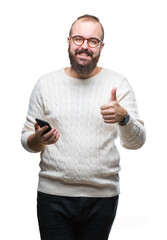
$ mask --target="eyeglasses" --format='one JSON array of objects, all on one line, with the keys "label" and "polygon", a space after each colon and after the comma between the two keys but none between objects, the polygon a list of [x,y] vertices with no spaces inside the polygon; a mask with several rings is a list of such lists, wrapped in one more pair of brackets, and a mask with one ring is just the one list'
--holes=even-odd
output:
[{"label": "eyeglasses", "polygon": [[102,43],[102,41],[98,39],[93,37],[91,38],[85,38],[81,36],[75,35],[77,36],[74,36],[70,37],[71,40],[71,37],[73,41],[75,45],[80,46],[84,43],[85,40],[87,40],[87,42],[89,46],[89,47],[93,48],[95,47],[100,43]]}]

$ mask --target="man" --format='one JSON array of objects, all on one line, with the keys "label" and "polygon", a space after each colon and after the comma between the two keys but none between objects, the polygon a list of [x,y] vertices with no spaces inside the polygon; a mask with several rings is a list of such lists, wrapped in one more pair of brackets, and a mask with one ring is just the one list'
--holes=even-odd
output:
[{"label": "man", "polygon": [[[89,15],[85,15],[78,18],[72,25],[68,39],[69,55],[71,66],[45,75],[37,83],[33,90],[30,101],[27,119],[22,132],[22,143],[25,149],[31,152],[41,152],[41,157],[38,189],[37,208],[40,233],[42,240],[107,240],[116,214],[118,202],[119,191],[119,154],[115,145],[115,140],[119,134],[122,146],[128,149],[138,149],[145,143],[145,130],[143,124],[138,115],[134,93],[126,78],[120,74],[114,72],[97,66],[98,61],[102,50],[104,46],[104,30],[98,18]],[[47,126],[41,127],[35,122],[35,118],[39,118],[49,122],[53,128],[47,133],[43,134],[48,127]]]}]

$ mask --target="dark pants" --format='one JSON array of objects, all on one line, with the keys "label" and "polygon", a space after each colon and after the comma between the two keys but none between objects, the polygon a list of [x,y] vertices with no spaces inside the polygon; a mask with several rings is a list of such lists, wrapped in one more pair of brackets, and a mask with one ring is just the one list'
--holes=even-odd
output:
[{"label": "dark pants", "polygon": [[109,198],[98,198],[76,197],[62,197],[38,192],[37,203],[37,210],[38,218],[41,240],[107,240],[115,217],[118,203],[118,196]]}]

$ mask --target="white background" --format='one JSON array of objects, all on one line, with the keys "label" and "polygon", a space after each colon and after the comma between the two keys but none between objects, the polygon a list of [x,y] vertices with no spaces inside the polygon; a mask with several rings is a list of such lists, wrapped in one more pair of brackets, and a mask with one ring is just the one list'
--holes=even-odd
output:
[{"label": "white background", "polygon": [[86,13],[96,15],[101,21],[105,30],[105,46],[102,53],[99,65],[124,74],[130,82],[136,94],[140,117],[144,120],[147,132],[147,140],[144,147],[136,151],[125,150],[119,146],[121,157],[121,195],[116,219],[110,236],[111,240],[120,240],[124,239],[133,240],[159,239],[163,240],[167,239],[166,227],[167,219],[167,201],[166,192],[167,178],[166,174],[167,170],[167,142],[166,138],[167,132],[166,96],[167,66],[167,38],[166,31],[167,18],[165,0],[113,0],[93,1],[87,0],[81,1],[73,0],[69,1],[43,0],[5,0],[0,3],[0,91],[1,130],[0,187],[0,239],[7,240],[12,239],[23,240],[40,240],[36,212],[36,191],[38,179],[39,163],[39,154],[32,154],[25,151],[20,144],[21,131],[24,123],[31,91],[39,77],[46,73],[56,70],[64,66],[69,66],[66,40],[71,24],[77,17]]}]

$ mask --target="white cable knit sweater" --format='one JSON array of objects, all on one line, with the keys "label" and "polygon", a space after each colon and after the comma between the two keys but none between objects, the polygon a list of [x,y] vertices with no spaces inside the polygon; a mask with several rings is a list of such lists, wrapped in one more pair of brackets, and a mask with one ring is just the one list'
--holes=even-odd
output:
[{"label": "white cable knit sweater", "polygon": [[[46,193],[64,196],[108,197],[111,197],[119,194],[119,172],[120,168],[119,164],[120,158],[119,154],[115,145],[115,140],[119,134],[122,147],[130,149],[138,149],[145,143],[145,130],[142,122],[139,118],[134,93],[126,78],[120,74],[114,72],[103,68],[98,74],[91,78],[87,79],[75,79],[68,76],[65,72],[64,68],[48,74],[39,79],[33,90],[31,95],[27,117],[22,133],[21,143],[27,151],[34,152],[27,146],[27,140],[28,136],[34,133],[34,126],[35,118],[39,118],[48,121],[54,127],[58,129],[60,136],[58,142],[52,145],[48,145],[41,155],[38,191]],[[120,126],[117,124],[105,124],[100,112],[101,105],[109,102],[111,95],[111,91],[113,87],[117,87],[117,99],[122,107],[126,109],[130,116],[130,122],[125,126]]]}]

